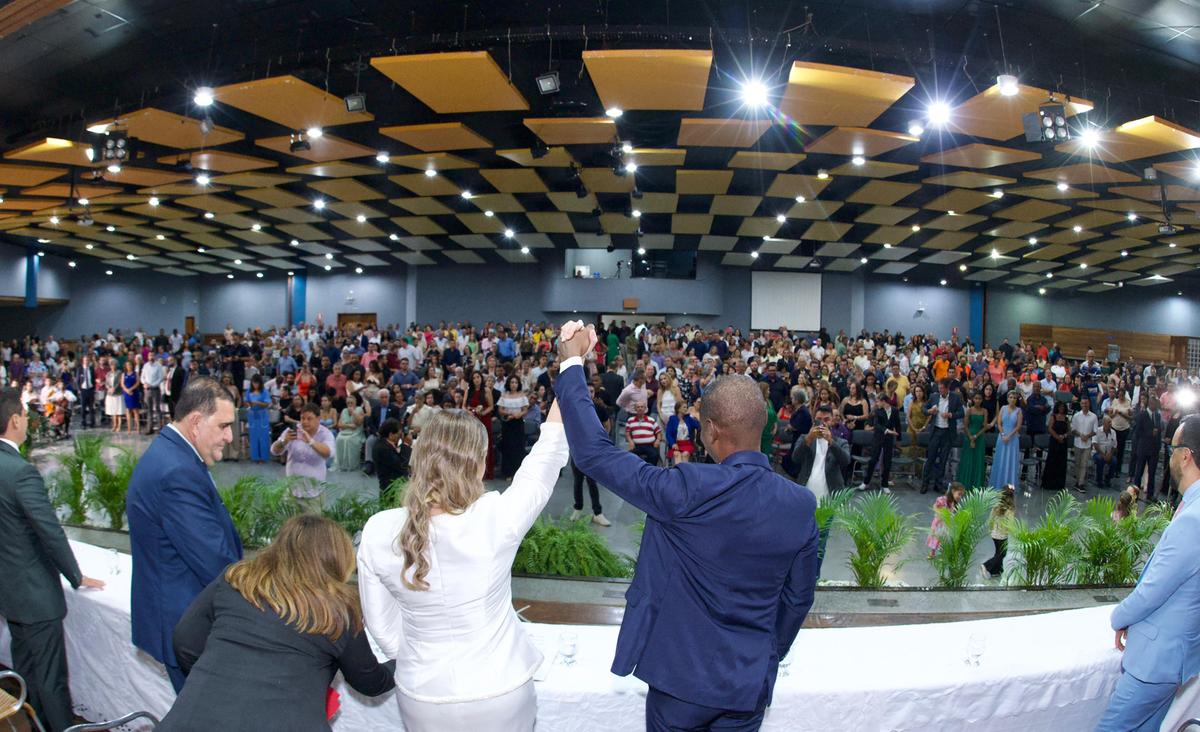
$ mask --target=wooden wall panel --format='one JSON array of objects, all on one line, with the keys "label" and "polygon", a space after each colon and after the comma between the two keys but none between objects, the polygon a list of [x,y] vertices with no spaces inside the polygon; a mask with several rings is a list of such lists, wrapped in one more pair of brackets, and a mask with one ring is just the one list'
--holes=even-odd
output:
[{"label": "wooden wall panel", "polygon": [[1020,340],[1034,343],[1045,342],[1047,346],[1056,341],[1067,358],[1083,358],[1089,348],[1094,349],[1098,360],[1104,360],[1109,343],[1120,345],[1122,361],[1131,356],[1138,362],[1163,360],[1172,363],[1184,360],[1182,355],[1186,350],[1186,338],[1164,334],[1081,328],[1022,323],[1020,327]]}]

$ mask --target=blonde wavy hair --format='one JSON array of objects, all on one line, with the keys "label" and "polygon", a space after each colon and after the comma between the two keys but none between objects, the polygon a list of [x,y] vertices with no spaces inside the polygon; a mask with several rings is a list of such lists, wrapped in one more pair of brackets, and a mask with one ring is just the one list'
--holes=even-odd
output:
[{"label": "blonde wavy hair", "polygon": [[346,531],[333,520],[314,514],[301,514],[286,521],[272,543],[255,556],[233,564],[225,572],[225,580],[248,601],[260,610],[270,607],[287,623],[303,633],[322,635],[334,642],[346,632],[357,634],[363,627],[358,592],[347,583],[355,566],[354,546]]},{"label": "blonde wavy hair", "polygon": [[431,587],[425,579],[429,571],[430,524],[434,507],[451,514],[462,513],[484,493],[482,477],[487,455],[488,437],[483,423],[470,413],[460,409],[444,409],[423,426],[419,439],[414,444],[411,457],[412,473],[403,503],[408,515],[396,541],[405,562],[402,583],[412,591],[426,591]]}]

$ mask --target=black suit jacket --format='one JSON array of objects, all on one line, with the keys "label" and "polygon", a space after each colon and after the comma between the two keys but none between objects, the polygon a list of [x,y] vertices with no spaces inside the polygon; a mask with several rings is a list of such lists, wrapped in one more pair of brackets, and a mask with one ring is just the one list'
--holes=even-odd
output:
[{"label": "black suit jacket", "polygon": [[[1135,420],[1134,427],[1134,449],[1151,455],[1158,449],[1163,433],[1163,422],[1161,410],[1152,414],[1148,408],[1140,411]],[[1153,433],[1157,428],[1158,434]]]},{"label": "black suit jacket", "polygon": [[[952,415],[948,418],[947,423],[950,430],[957,431],[959,421],[964,417],[964,410],[961,395],[956,391],[951,390],[948,396],[948,412]],[[939,406],[940,394],[935,392],[933,396],[926,402],[925,407],[926,411]],[[929,417],[926,429],[931,432],[936,427],[936,415],[929,415]]]},{"label": "black suit jacket", "polygon": [[872,414],[871,424],[873,428],[877,440],[883,436],[884,431],[889,430],[895,431],[897,435],[901,434],[900,411],[893,407],[889,416],[883,408],[876,408]]},{"label": "black suit jacket", "polygon": [[171,399],[176,402],[182,394],[187,380],[188,370],[177,364],[176,368],[172,374],[170,383],[171,387]]},{"label": "black suit jacket", "polygon": [[407,445],[401,443],[398,450],[385,440],[381,438],[374,443],[371,459],[375,467],[381,492],[385,490],[394,479],[407,477],[409,472],[409,463],[411,456],[411,448]]},{"label": "black suit jacket", "polygon": [[63,530],[48,499],[43,479],[36,469],[6,443],[0,443],[0,574],[0,615],[10,621],[25,623],[43,622],[63,618],[66,613],[65,599],[59,575],[66,577],[73,587],[79,587],[82,575]]},{"label": "black suit jacket", "polygon": [[364,429],[367,434],[376,434],[383,422],[389,419],[395,419],[400,422],[403,422],[404,416],[404,410],[390,403],[385,411],[377,402],[372,407],[371,415],[364,422]]}]

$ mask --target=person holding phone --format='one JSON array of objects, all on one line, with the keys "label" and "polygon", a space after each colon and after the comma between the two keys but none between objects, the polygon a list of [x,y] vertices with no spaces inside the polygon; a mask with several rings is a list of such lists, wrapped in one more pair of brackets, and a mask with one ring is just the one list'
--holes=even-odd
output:
[{"label": "person holding phone", "polygon": [[835,435],[832,430],[833,420],[832,407],[828,404],[821,404],[817,407],[811,431],[797,442],[791,459],[797,467],[797,481],[808,488],[819,501],[822,496],[844,489],[843,469],[850,463],[850,451],[846,440]]},{"label": "person holding phone", "polygon": [[319,410],[316,405],[309,403],[302,406],[299,426],[287,428],[270,447],[271,455],[285,455],[285,475],[302,477],[310,480],[298,481],[293,486],[293,495],[303,503],[315,503],[319,506],[321,494],[320,484],[326,479],[327,460],[333,453],[335,442],[333,434],[320,423]]}]

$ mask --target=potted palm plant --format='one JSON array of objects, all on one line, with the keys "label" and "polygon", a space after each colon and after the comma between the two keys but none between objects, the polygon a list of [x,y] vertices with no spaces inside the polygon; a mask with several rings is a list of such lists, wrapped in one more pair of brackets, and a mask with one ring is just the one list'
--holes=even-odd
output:
[{"label": "potted palm plant", "polygon": [[86,467],[95,478],[85,497],[86,502],[89,507],[105,514],[109,521],[109,529],[120,530],[124,528],[126,501],[129,483],[139,458],[129,448],[119,447],[114,464],[111,468],[99,454],[89,457]]},{"label": "potted palm plant", "polygon": [[1079,504],[1070,494],[1062,492],[1049,501],[1040,523],[1034,525],[1015,517],[1009,519],[1009,562],[1003,579],[1009,585],[1044,586],[1069,583],[1073,578],[1078,546],[1074,538],[1083,525]]},{"label": "potted palm plant", "polygon": [[954,511],[944,508],[935,508],[944,525],[939,535],[940,549],[929,556],[929,561],[937,572],[940,586],[960,589],[967,584],[968,571],[972,566],[975,549],[987,534],[991,514],[999,500],[999,492],[986,488],[975,488],[967,491]]},{"label": "potted palm plant", "polygon": [[1132,585],[1136,582],[1146,559],[1153,549],[1154,537],[1164,531],[1170,520],[1168,510],[1161,504],[1149,506],[1141,515],[1135,513],[1115,523],[1111,517],[1115,503],[1111,497],[1095,497],[1086,503],[1081,514],[1083,526],[1079,533],[1075,572],[1079,584],[1118,585]]},{"label": "potted palm plant", "polygon": [[87,505],[86,495],[89,485],[95,481],[95,475],[90,472],[89,465],[96,465],[108,440],[102,436],[80,436],[75,438],[72,452],[60,458],[60,469],[56,474],[51,487],[50,496],[53,506],[67,510],[66,522],[72,524],[81,524],[86,521]]},{"label": "potted palm plant", "polygon": [[830,532],[837,516],[848,507],[855,492],[848,490],[843,490],[822,496],[815,510],[815,521],[818,531],[818,573],[823,561]]},{"label": "potted palm plant", "polygon": [[885,564],[892,560],[894,570],[899,568],[903,562],[895,561],[895,556],[913,539],[915,532],[913,517],[901,513],[894,495],[876,493],[859,497],[836,516],[835,523],[847,532],[854,546],[848,562],[858,584],[863,587],[876,588],[886,585],[882,571]]}]

